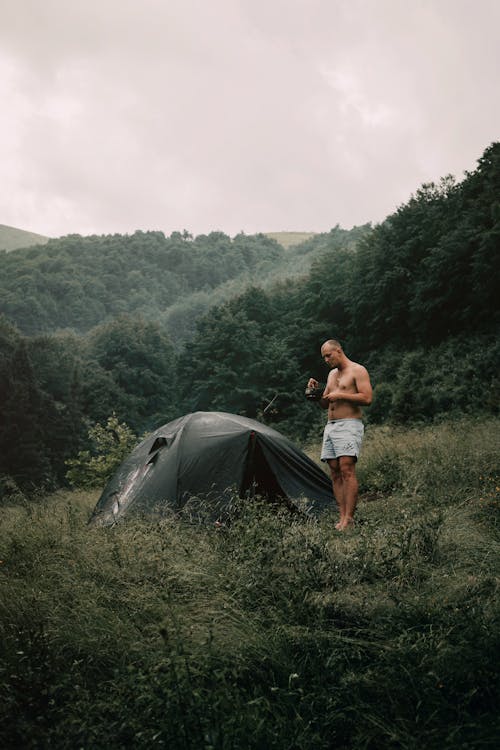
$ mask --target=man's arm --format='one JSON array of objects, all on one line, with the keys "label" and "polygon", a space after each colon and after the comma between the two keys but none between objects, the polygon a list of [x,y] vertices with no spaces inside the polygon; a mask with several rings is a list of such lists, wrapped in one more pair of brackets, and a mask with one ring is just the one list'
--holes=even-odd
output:
[{"label": "man's arm", "polygon": [[[323,385],[318,381],[314,378],[310,377],[308,381],[306,388],[306,398],[311,398],[307,391],[309,390],[316,390],[319,392]],[[319,398],[317,394],[314,394],[313,400],[318,403],[319,403],[321,407],[327,409],[329,404],[329,402],[324,398],[324,394],[328,386],[324,386],[323,395]]]},{"label": "man's arm", "polygon": [[334,374],[338,371],[335,369],[329,373],[324,391],[319,403],[322,409],[329,409],[330,400],[329,396],[333,391],[330,390],[332,386],[332,382],[334,378]]},{"label": "man's arm", "polygon": [[319,401],[319,405],[324,409],[328,409],[330,401],[329,402],[328,398],[323,395],[320,399]]}]

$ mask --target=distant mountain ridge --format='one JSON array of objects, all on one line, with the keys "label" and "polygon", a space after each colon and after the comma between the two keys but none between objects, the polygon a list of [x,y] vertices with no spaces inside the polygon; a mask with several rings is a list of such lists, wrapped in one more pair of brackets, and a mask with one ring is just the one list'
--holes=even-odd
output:
[{"label": "distant mountain ridge", "polygon": [[0,224],[0,250],[5,250],[9,252],[17,249],[29,247],[35,245],[42,245],[47,243],[50,238],[39,234],[12,227],[6,225]]},{"label": "distant mountain ridge", "polygon": [[[35,233],[5,225],[0,224],[0,251],[5,250],[9,252],[17,249],[46,244],[51,238]],[[288,231],[279,231],[277,232],[263,232],[264,235],[276,241],[286,249],[311,239],[316,233],[312,232]]]}]

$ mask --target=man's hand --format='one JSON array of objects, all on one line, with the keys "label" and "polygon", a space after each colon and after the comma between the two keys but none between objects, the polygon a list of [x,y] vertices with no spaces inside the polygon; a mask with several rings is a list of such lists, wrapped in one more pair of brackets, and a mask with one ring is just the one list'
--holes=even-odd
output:
[{"label": "man's hand", "polygon": [[327,400],[331,403],[334,403],[336,401],[344,399],[345,401],[345,392],[343,391],[338,390],[334,390],[329,392],[324,396],[325,400]]},{"label": "man's hand", "polygon": [[314,378],[309,378],[305,392],[306,398],[311,401],[321,401],[322,396],[324,389],[324,385],[319,382]]}]

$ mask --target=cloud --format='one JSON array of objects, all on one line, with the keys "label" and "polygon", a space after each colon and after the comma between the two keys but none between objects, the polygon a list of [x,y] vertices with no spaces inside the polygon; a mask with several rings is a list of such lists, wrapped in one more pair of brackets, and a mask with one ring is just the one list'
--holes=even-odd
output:
[{"label": "cloud", "polygon": [[0,178],[4,187],[0,222],[54,236],[66,233],[123,232],[145,229],[206,231],[326,230],[338,222],[344,226],[382,220],[425,181],[474,168],[475,161],[499,133],[500,105],[496,92],[499,56],[496,33],[500,20],[500,7],[492,0],[423,0],[414,6],[394,0],[168,0],[123,1],[4,0],[0,33],[0,93],[4,105],[0,121]]}]

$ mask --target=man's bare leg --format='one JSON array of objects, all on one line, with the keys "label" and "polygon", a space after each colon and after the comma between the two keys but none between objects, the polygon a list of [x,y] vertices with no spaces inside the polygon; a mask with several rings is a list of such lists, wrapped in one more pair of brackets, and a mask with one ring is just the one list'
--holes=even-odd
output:
[{"label": "man's bare leg", "polygon": [[336,501],[340,516],[339,520],[335,525],[335,529],[340,529],[343,523],[346,513],[344,494],[344,489],[342,476],[338,460],[332,459],[328,461],[331,473],[333,493]]},{"label": "man's bare leg", "polygon": [[344,530],[350,527],[354,524],[354,514],[357,506],[359,485],[356,474],[356,461],[354,457],[348,456],[341,456],[338,461],[342,484],[344,514],[340,521],[339,530]]}]

